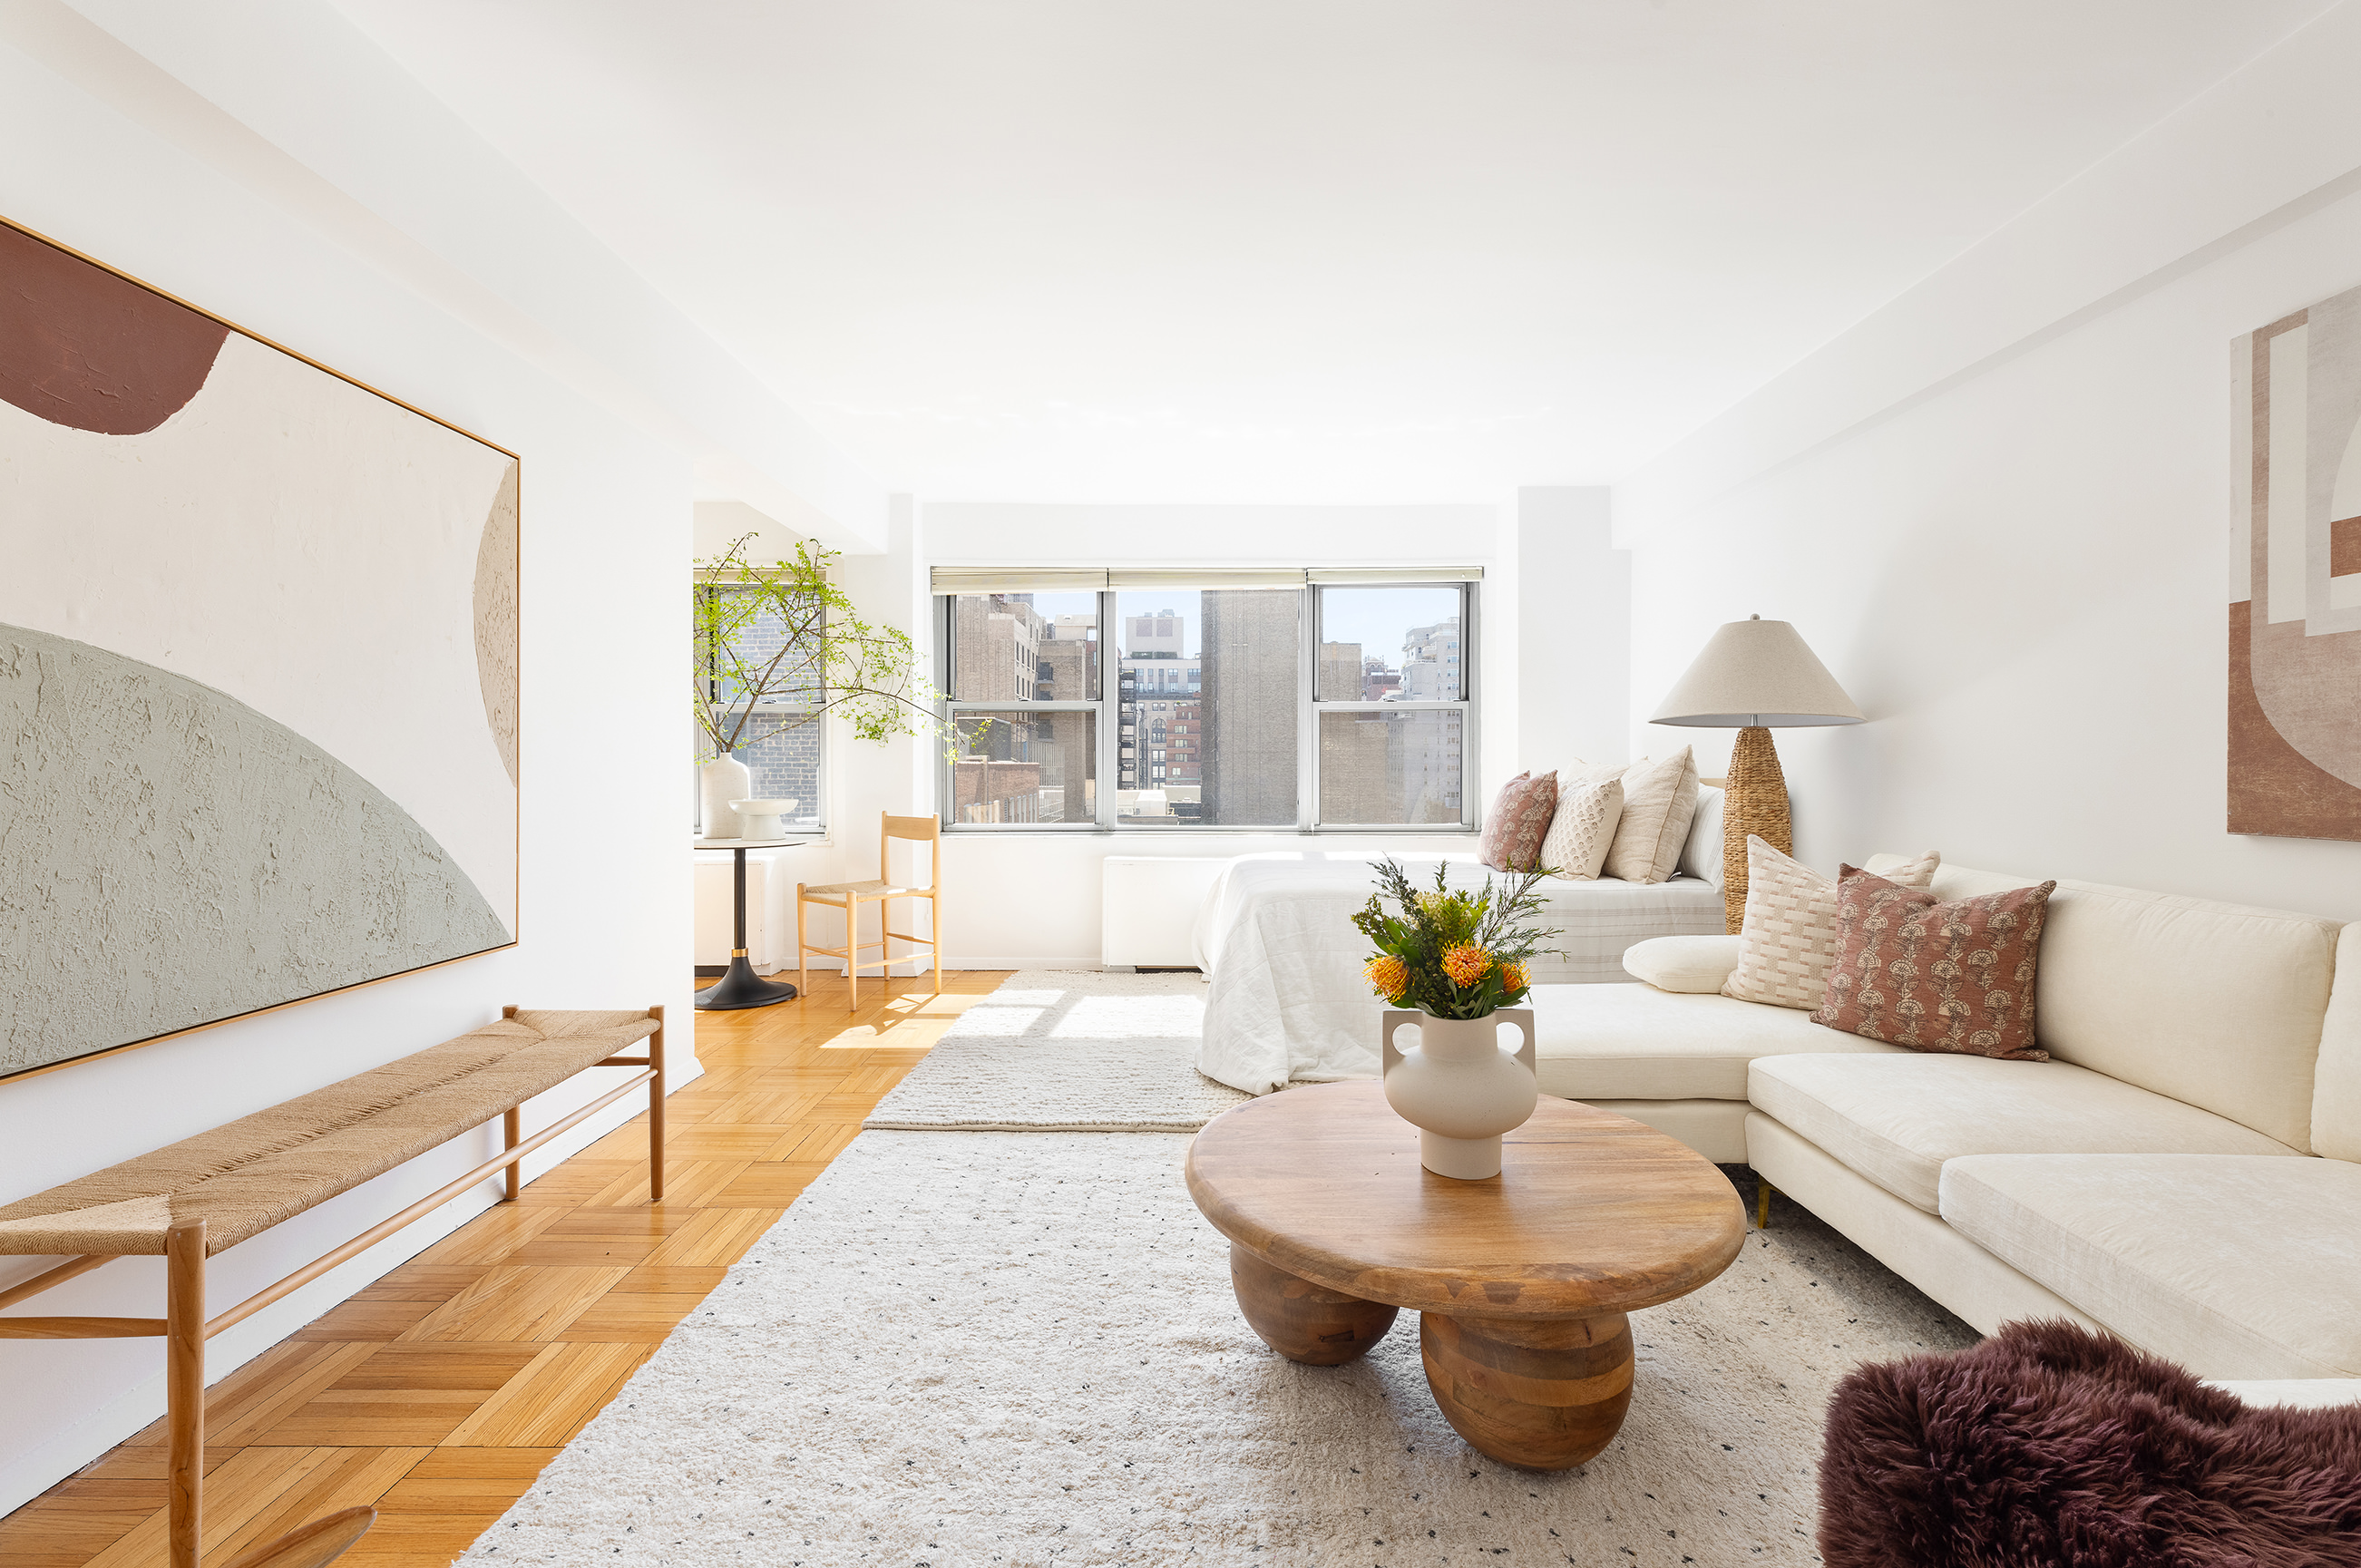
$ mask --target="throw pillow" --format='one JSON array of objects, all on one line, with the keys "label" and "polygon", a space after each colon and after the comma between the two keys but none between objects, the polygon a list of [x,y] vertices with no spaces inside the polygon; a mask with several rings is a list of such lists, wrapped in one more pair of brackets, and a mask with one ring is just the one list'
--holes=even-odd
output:
[{"label": "throw pillow", "polygon": [[1719,992],[1740,960],[1741,938],[1730,936],[1675,936],[1653,938],[1634,944],[1624,951],[1621,963],[1628,973],[1659,991],[1686,993],[1709,993]]},{"label": "throw pillow", "polygon": [[1528,773],[1518,775],[1502,787],[1487,818],[1479,842],[1479,859],[1486,867],[1509,872],[1531,871],[1536,864],[1557,804],[1554,773],[1535,777]]},{"label": "throw pillow", "polygon": [[1589,880],[1598,877],[1622,813],[1623,795],[1620,778],[1609,777],[1602,781],[1568,785],[1560,779],[1554,812],[1539,853],[1539,865],[1549,868],[1558,878]]},{"label": "throw pillow", "polygon": [[1839,952],[1828,973],[1826,1000],[1812,1021],[1844,1032],[1921,1050],[2022,1060],[2049,1059],[2037,1043],[2035,1007],[2038,951],[2054,882],[1950,902],[1847,866],[1840,868],[1839,890]]},{"label": "throw pillow", "polygon": [[1635,770],[1646,766],[1650,761],[1643,757],[1631,763],[1620,764],[1588,764],[1577,759],[1559,767],[1556,772],[1556,780],[1561,793],[1572,784],[1593,783],[1611,779],[1620,780]]},{"label": "throw pillow", "polygon": [[[1752,834],[1747,839],[1748,881],[1738,966],[1721,987],[1722,993],[1740,1000],[1801,1010],[1818,1009],[1824,1002],[1829,968],[1839,954],[1839,883],[1779,851]],[[1931,851],[1881,873],[1888,880],[1910,889],[1928,887],[1941,858]]]},{"label": "throw pillow", "polygon": [[1623,776],[1624,806],[1605,865],[1606,874],[1636,883],[1656,883],[1667,880],[1675,869],[1694,816],[1698,794],[1697,776],[1690,749],[1686,747],[1660,763],[1636,766]]}]

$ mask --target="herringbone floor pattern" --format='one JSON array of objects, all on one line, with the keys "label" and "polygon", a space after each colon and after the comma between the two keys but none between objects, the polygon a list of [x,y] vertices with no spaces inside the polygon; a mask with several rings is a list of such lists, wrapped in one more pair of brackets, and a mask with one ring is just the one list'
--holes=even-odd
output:
[{"label": "herringbone floor pattern", "polygon": [[[810,996],[767,1009],[697,1015],[696,1051],[707,1073],[669,1099],[669,1182],[664,1202],[649,1203],[643,1119],[636,1119],[525,1187],[519,1203],[491,1209],[209,1389],[205,1559],[219,1563],[323,1514],[373,1502],[381,1519],[338,1568],[444,1568],[505,1509],[858,1131],[860,1122],[966,1006],[1006,978],[999,972],[949,972],[939,998],[928,979],[863,983],[862,1009],[848,1014],[842,980],[816,978]],[[164,1433],[160,1420],[0,1521],[0,1563],[10,1568],[163,1568]]]}]

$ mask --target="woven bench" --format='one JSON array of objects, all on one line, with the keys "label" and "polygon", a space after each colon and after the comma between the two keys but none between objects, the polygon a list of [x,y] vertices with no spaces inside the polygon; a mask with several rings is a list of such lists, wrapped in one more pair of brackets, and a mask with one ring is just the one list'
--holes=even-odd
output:
[{"label": "woven bench", "polygon": [[[165,1318],[0,1317],[0,1339],[160,1337],[167,1339],[170,1568],[200,1568],[205,1342],[498,1173],[505,1173],[505,1201],[517,1200],[521,1159],[644,1082],[649,1088],[651,1201],[663,1199],[664,1058],[662,1007],[634,1013],[508,1009],[500,1022],[150,1153],[0,1207],[0,1255],[70,1255],[72,1260],[0,1292],[2,1310],[122,1256],[161,1255],[169,1260]],[[503,1153],[225,1311],[205,1317],[206,1259],[498,1117],[505,1119]],[[531,1138],[522,1136],[520,1106],[586,1069],[610,1067],[642,1069]],[[241,1563],[293,1563],[302,1555],[292,1535],[241,1559]],[[644,1039],[645,1056],[617,1054]]]}]

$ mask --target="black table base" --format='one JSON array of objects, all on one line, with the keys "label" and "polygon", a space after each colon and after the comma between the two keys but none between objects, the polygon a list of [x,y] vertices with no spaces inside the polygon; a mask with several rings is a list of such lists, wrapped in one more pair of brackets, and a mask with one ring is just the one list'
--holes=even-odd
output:
[{"label": "black table base", "polygon": [[796,987],[789,983],[767,981],[758,977],[743,955],[735,958],[722,980],[697,993],[696,1007],[701,1010],[731,1010],[762,1007],[794,999],[799,994]]},{"label": "black table base", "polygon": [[746,848],[733,848],[734,905],[734,946],[730,968],[717,984],[697,992],[694,1006],[699,1010],[741,1010],[772,1005],[796,998],[797,988],[789,983],[766,981],[756,975],[746,956]]}]

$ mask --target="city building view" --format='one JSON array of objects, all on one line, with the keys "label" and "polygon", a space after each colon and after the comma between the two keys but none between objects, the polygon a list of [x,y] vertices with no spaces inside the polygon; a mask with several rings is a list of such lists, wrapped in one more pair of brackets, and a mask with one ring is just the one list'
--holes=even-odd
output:
[{"label": "city building view", "polygon": [[[1297,589],[1240,588],[1116,594],[1112,813],[1117,826],[1287,827],[1298,820],[1301,643],[1305,595]],[[956,595],[950,618],[959,757],[952,766],[953,822],[961,824],[1093,823],[1098,819],[1101,646],[1097,595],[1088,593]],[[1466,720],[1464,709],[1364,705],[1461,702],[1466,694],[1458,614],[1406,624],[1404,611],[1457,605],[1456,588],[1389,587],[1329,588],[1328,622],[1400,627],[1399,631],[1321,642],[1315,671],[1319,757],[1319,820],[1336,824],[1450,824],[1461,820]]]},{"label": "city building view", "polygon": [[[960,711],[955,719],[960,754],[952,768],[952,821],[973,824],[1090,823],[1097,819],[1095,714],[1084,708],[1029,712],[1014,706],[994,712]],[[953,698],[961,703],[1094,702],[1099,695],[1099,642],[1094,595],[959,595],[952,618]]]},{"label": "city building view", "polygon": [[[1325,824],[1450,824],[1461,821],[1466,718],[1463,709],[1424,708],[1393,711],[1363,707],[1318,713],[1320,821]],[[1317,695],[1321,703],[1456,702],[1466,697],[1458,614],[1407,629],[1399,645],[1399,665],[1357,641],[1323,641],[1320,650]],[[1348,619],[1342,611],[1355,599],[1431,598],[1438,589],[1328,589],[1323,625]]]},{"label": "city building view", "polygon": [[[741,743],[731,754],[749,769],[751,796],[796,800],[798,806],[785,816],[785,824],[797,830],[818,831],[824,827],[822,753],[826,725],[815,719],[810,707],[790,700],[760,703],[743,729]],[[774,613],[755,616],[732,640],[733,652],[741,662],[758,670],[769,666],[785,645],[785,623]],[[716,713],[734,721],[741,692],[724,678],[717,678],[712,689]],[[797,694],[796,655],[790,652],[776,672],[774,688],[785,686],[784,696],[791,699]]]}]

